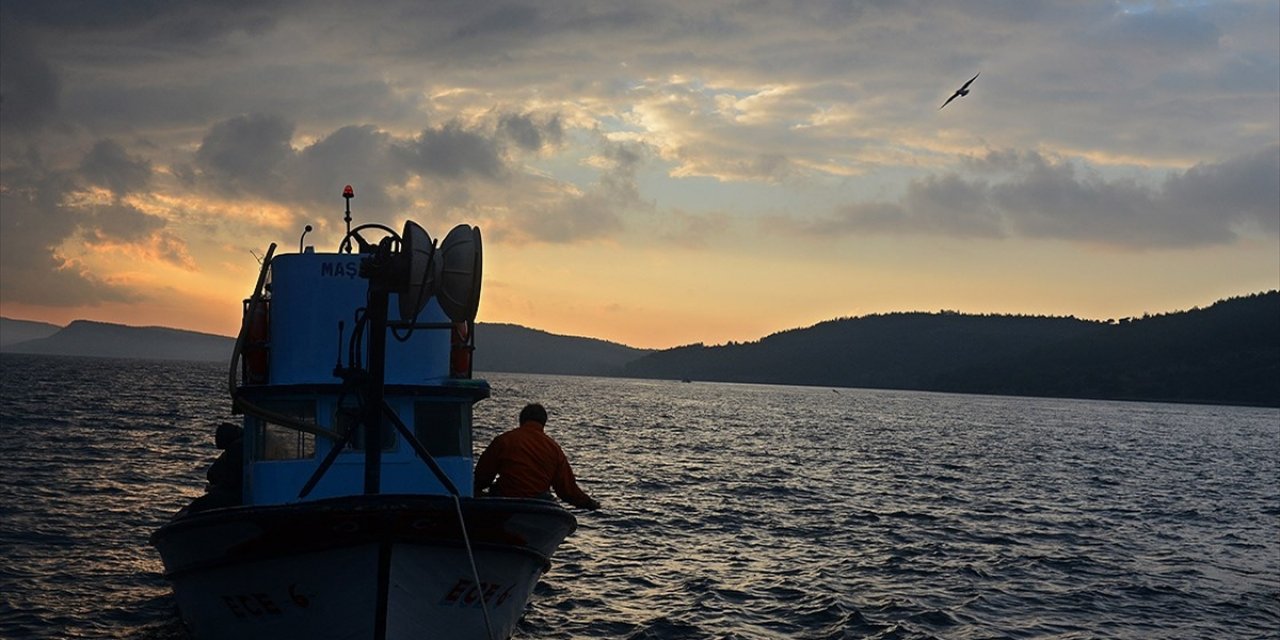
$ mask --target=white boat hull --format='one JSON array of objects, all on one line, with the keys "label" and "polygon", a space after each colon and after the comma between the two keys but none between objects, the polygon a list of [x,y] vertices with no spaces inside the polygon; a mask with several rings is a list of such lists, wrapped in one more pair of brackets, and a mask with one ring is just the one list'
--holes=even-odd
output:
[{"label": "white boat hull", "polygon": [[317,502],[320,511],[301,506],[227,509],[198,515],[169,532],[159,531],[156,538],[184,621],[195,638],[273,639],[288,638],[402,640],[412,638],[508,638],[513,632],[554,549],[576,525],[571,515],[552,503],[532,500],[463,499],[479,581],[477,585],[465,547],[456,533],[451,499],[416,498],[407,509],[397,510],[397,501],[376,496],[378,507],[369,510],[353,499]]}]

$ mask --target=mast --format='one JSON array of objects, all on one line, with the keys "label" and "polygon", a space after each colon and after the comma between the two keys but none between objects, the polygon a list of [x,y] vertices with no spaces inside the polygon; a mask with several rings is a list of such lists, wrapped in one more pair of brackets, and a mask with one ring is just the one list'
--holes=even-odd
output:
[{"label": "mast", "polygon": [[373,255],[363,259],[360,268],[360,276],[369,279],[368,303],[365,314],[369,335],[367,374],[362,391],[361,423],[364,430],[365,461],[364,474],[364,494],[376,494],[380,492],[382,443],[382,430],[385,376],[387,313],[390,293],[395,287],[394,281],[397,274],[395,255],[391,251],[392,238],[384,238]]}]

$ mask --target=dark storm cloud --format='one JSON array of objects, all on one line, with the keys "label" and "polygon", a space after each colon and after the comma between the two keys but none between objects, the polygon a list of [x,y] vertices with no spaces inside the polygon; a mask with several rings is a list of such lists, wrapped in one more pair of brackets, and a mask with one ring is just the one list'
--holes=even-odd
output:
[{"label": "dark storm cloud", "polygon": [[810,221],[771,219],[786,229],[805,235],[847,235],[861,233],[913,233],[971,238],[980,237],[999,237],[1004,235],[1002,215],[990,204],[990,188],[985,182],[969,182],[954,173],[940,176],[930,176],[910,182],[904,197],[898,202],[871,202],[846,205],[835,215]]},{"label": "dark storm cloud", "polygon": [[1134,247],[1180,247],[1230,242],[1235,235],[1215,211],[1194,212],[1184,209],[1160,192],[1128,179],[1110,180],[1068,162],[1052,163],[1033,153],[1028,162],[1013,179],[994,185],[988,193],[989,202],[1004,215],[1007,232],[1011,235],[1100,243]]},{"label": "dark storm cloud", "polygon": [[1181,173],[1173,173],[1156,189],[1130,179],[1107,179],[1095,171],[1064,161],[1052,161],[1035,152],[1023,153],[1000,152],[969,162],[969,168],[1008,173],[992,182],[951,173],[912,180],[900,201],[859,203],[844,207],[831,217],[810,221],[775,220],[793,232],[810,235],[873,233],[923,234],[962,237],[1021,237],[1044,238],[1145,249],[1189,247],[1234,243],[1242,226],[1251,225],[1274,234],[1280,227],[1280,146],[1274,145],[1218,163],[1197,165]]},{"label": "dark storm cloud", "polygon": [[266,115],[241,115],[214,125],[205,137],[195,155],[195,163],[208,175],[229,187],[256,192],[264,192],[278,188],[294,154],[291,144],[294,125],[278,116]]},{"label": "dark storm cloud", "polygon": [[[238,116],[213,124],[187,162],[175,162],[172,170],[179,182],[202,193],[222,197],[248,195],[287,207],[300,222],[314,223],[342,211],[341,187],[350,183],[357,193],[351,207],[362,215],[385,216],[409,215],[428,216],[469,209],[507,196],[510,184],[529,177],[509,163],[509,153],[537,152],[559,145],[565,133],[560,115],[496,111],[467,125],[459,121],[424,127],[413,137],[398,136],[371,124],[343,126],[304,146],[295,146],[295,124],[280,115],[252,114]],[[634,189],[634,179],[628,179],[610,188],[610,193]],[[623,155],[613,163],[633,174],[632,161]],[[410,184],[419,193],[429,194],[430,205],[409,191]],[[516,194],[524,208],[524,194]]]},{"label": "dark storm cloud", "polygon": [[456,178],[475,176],[492,179],[500,176],[504,169],[499,146],[491,135],[463,128],[459,123],[451,122],[437,128],[424,129],[415,139],[400,147],[407,166],[422,175],[444,178]]},{"label": "dark storm cloud", "polygon": [[443,209],[472,207],[476,195],[472,187],[482,182],[492,189],[496,178],[513,176],[506,154],[514,149],[535,152],[560,143],[564,131],[559,117],[497,112],[484,121],[468,126],[456,121],[424,128],[412,138],[398,137],[371,124],[344,126],[299,149],[293,143],[295,124],[278,115],[253,114],[238,116],[212,125],[188,165],[177,163],[173,173],[185,184],[210,194],[247,194],[293,208],[300,216],[324,216],[324,207],[342,207],[337,195],[344,184],[354,185],[357,194],[353,206],[382,215],[407,213],[413,199],[402,192],[413,177],[422,178],[439,214]]},{"label": "dark storm cloud", "polygon": [[41,53],[34,40],[18,25],[7,19],[6,10],[0,9],[0,129],[8,135],[38,128],[52,120],[58,109],[61,82],[52,67],[41,57]]},{"label": "dark storm cloud", "polygon": [[1272,145],[1254,153],[1241,155],[1218,164],[1199,164],[1181,174],[1170,175],[1164,186],[1163,194],[1169,206],[1178,208],[1188,215],[1213,214],[1228,222],[1254,222],[1274,237],[1280,230],[1280,145]]},{"label": "dark storm cloud", "polygon": [[[677,18],[679,12],[664,11],[661,6],[642,3],[611,4],[587,1],[583,2],[507,2],[500,4],[465,2],[450,4],[423,4],[410,11],[441,25],[454,25],[442,44],[457,52],[462,45],[470,49],[469,54],[484,55],[494,52],[511,55],[513,51],[536,43],[561,40],[570,41],[597,36],[609,37],[619,35],[630,37],[634,34],[652,35],[655,31],[651,27],[659,27],[663,30],[688,24]],[[436,48],[431,38],[422,38],[423,47]],[[689,18],[687,13],[680,17]]]},{"label": "dark storm cloud", "polygon": [[943,234],[967,237],[991,237],[999,234],[999,214],[989,205],[983,184],[968,183],[953,174],[939,176],[929,176],[911,183],[903,203],[904,210],[921,221],[928,220],[935,230]]},{"label": "dark storm cloud", "polygon": [[136,40],[148,43],[167,42],[186,44],[200,44],[232,32],[259,33],[275,25],[277,16],[294,3],[251,0],[220,0],[207,2],[196,0],[174,0],[155,2],[100,2],[96,0],[43,0],[6,2],[4,14],[7,19],[64,36],[93,32],[126,34]]},{"label": "dark storm cloud", "polygon": [[248,194],[284,205],[299,205],[303,208],[328,205],[335,206],[344,184],[358,185],[358,205],[385,210],[395,204],[388,194],[390,188],[404,184],[410,172],[399,159],[394,138],[372,125],[354,125],[342,127],[300,150],[293,146],[295,124],[280,116],[263,114],[247,114],[216,123],[209,130],[193,157],[193,166],[180,166],[174,170],[181,181],[222,197],[237,194]]},{"label": "dark storm cloud", "polygon": [[[320,122],[334,127],[375,118],[385,121],[421,116],[416,93],[404,91],[396,75],[384,71],[382,58],[371,72],[367,58],[382,40],[384,21],[394,21],[397,8],[391,4],[377,5],[385,11],[352,10],[324,3],[289,0],[246,1],[98,2],[90,0],[9,1],[0,5],[5,93],[23,78],[15,69],[53,81],[61,114],[69,124],[120,137],[129,132],[192,130],[239,113],[285,113],[312,126]],[[25,62],[45,60],[44,71]],[[50,93],[23,90],[22,95],[34,97]]]},{"label": "dark storm cloud", "polygon": [[554,146],[560,144],[563,137],[563,128],[560,118],[557,114],[539,123],[531,114],[508,114],[501,117],[498,125],[499,131],[520,148],[529,151],[540,151],[545,145]]},{"label": "dark storm cloud", "polygon": [[454,32],[454,37],[460,39],[487,37],[506,37],[523,32],[532,31],[539,19],[539,8],[532,6],[504,3],[478,18],[460,26]]},{"label": "dark storm cloud", "polygon": [[120,144],[113,140],[100,140],[81,161],[80,173],[90,183],[107,188],[117,197],[146,188],[152,174],[151,164],[144,159],[130,156]]},{"label": "dark storm cloud", "polygon": [[335,212],[340,204],[339,191],[346,183],[356,187],[356,199],[352,206],[366,212],[377,212],[377,216],[391,216],[404,204],[392,197],[390,190],[405,183],[410,174],[409,169],[397,161],[392,136],[371,125],[343,127],[298,152],[292,183],[293,195],[299,202],[313,202],[323,216],[323,206],[331,206]]},{"label": "dark storm cloud", "polygon": [[144,213],[133,206],[118,201],[108,204],[89,207],[88,215],[82,220],[81,225],[85,230],[89,241],[113,241],[127,243],[135,243],[146,242],[157,231],[165,227],[166,221],[162,218]]}]

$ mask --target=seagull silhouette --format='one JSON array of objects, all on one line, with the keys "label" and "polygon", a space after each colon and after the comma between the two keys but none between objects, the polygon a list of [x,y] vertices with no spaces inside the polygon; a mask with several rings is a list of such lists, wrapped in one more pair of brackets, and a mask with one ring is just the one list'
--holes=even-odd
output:
[{"label": "seagull silhouette", "polygon": [[980,74],[979,73],[969,80],[959,89],[945,101],[939,109],[940,110],[946,106],[953,100],[958,97],[967,96],[970,92],[968,88]]}]

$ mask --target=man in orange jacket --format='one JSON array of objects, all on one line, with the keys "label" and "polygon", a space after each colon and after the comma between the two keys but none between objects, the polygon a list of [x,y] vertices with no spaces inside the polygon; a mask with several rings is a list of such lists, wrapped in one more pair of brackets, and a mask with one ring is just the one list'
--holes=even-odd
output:
[{"label": "man in orange jacket", "polygon": [[568,460],[560,446],[543,431],[548,417],[544,406],[534,403],[525,406],[519,416],[519,427],[497,436],[480,456],[475,468],[475,496],[494,485],[489,495],[507,497],[544,497],[551,488],[562,499],[578,507],[594,510],[601,504],[579,488]]}]

